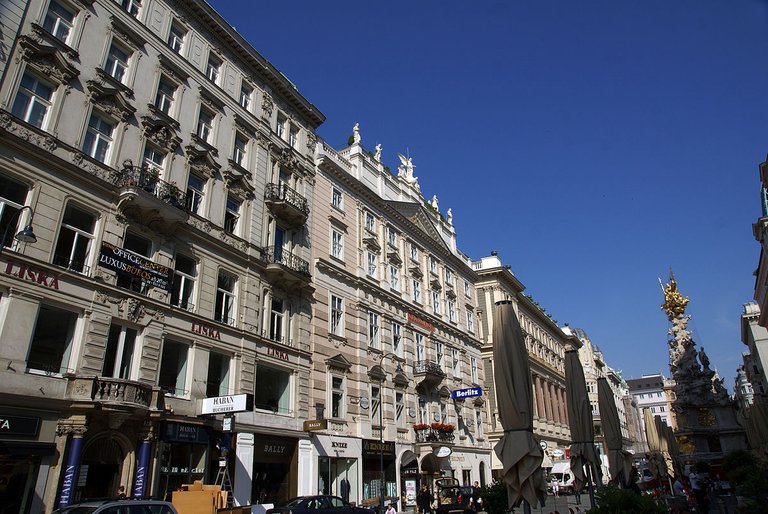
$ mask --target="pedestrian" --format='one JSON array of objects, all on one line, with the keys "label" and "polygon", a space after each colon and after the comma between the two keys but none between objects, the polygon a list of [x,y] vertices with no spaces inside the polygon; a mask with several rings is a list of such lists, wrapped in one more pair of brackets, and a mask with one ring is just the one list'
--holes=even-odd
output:
[{"label": "pedestrian", "polygon": [[117,493],[117,498],[120,499],[125,499],[127,496],[125,490],[125,486],[121,484],[118,488]]},{"label": "pedestrian", "polygon": [[419,514],[430,514],[432,500],[432,496],[429,492],[426,485],[422,485],[421,490],[417,497],[417,505]]},{"label": "pedestrian", "polygon": [[554,480],[552,483],[552,492],[553,496],[558,497],[559,495],[559,485],[558,480]]},{"label": "pedestrian", "polygon": [[386,511],[386,514],[397,514],[397,510],[396,510],[394,502],[390,503]]}]

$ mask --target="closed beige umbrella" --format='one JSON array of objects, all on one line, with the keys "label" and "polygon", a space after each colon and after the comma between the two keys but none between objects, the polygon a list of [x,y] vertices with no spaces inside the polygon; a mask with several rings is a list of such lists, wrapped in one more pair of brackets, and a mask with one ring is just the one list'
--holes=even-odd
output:
[{"label": "closed beige umbrella", "polygon": [[511,302],[503,301],[497,303],[494,313],[493,342],[494,375],[500,422],[505,432],[495,447],[495,451],[503,465],[503,481],[507,484],[510,507],[523,499],[527,502],[527,511],[533,505],[544,501],[546,494],[546,486],[541,468],[544,453],[533,436],[533,409],[532,386],[527,353],[521,329]]},{"label": "closed beige umbrella", "polygon": [[[591,404],[588,397],[582,365],[579,359],[577,350],[570,350],[565,352],[566,395],[569,421],[572,441],[570,448],[570,468],[574,478],[574,488],[579,491],[587,481],[584,472],[584,465],[591,465],[595,479],[598,484],[602,483],[602,477],[601,464],[594,443],[594,429]],[[592,499],[592,492],[590,488],[590,496]]]},{"label": "closed beige umbrella", "polygon": [[623,449],[620,421],[612,390],[606,378],[599,378],[597,382],[600,418],[608,453],[609,468],[611,473],[611,483],[629,486],[631,474],[631,454]]},{"label": "closed beige umbrella", "polygon": [[662,451],[662,445],[661,438],[655,416],[651,413],[650,409],[644,409],[644,421],[649,451],[648,459],[649,463],[649,470],[655,477],[660,478],[667,476],[667,467]]}]

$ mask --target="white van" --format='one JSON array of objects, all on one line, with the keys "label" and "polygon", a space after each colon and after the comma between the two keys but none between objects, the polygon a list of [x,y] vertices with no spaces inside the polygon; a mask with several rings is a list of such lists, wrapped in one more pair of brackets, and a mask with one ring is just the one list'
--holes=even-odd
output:
[{"label": "white van", "polygon": [[551,469],[550,474],[550,484],[557,480],[559,488],[559,494],[572,494],[574,491],[574,478],[570,468],[570,461],[565,461],[563,462],[556,462]]}]

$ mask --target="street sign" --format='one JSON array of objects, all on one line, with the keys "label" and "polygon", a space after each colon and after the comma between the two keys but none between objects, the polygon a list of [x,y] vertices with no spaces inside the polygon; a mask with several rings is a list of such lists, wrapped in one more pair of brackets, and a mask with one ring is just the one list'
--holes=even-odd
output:
[{"label": "street sign", "polygon": [[459,389],[451,391],[451,397],[454,399],[461,399],[474,397],[478,397],[482,395],[482,388],[478,387],[474,387],[476,388]]},{"label": "street sign", "polygon": [[250,394],[233,395],[207,398],[201,400],[201,415],[212,414],[218,414],[249,411],[253,409],[253,396]]}]

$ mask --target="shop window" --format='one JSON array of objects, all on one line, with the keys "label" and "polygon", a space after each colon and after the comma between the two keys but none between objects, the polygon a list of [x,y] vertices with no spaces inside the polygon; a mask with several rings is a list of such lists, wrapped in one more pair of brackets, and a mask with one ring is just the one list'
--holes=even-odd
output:
[{"label": "shop window", "polygon": [[[5,234],[5,240],[0,242],[3,247],[13,245],[15,240],[13,236],[17,233],[20,223],[17,217],[19,211],[24,205],[28,192],[27,186],[21,183],[1,175],[0,176],[0,234]],[[9,225],[14,221],[17,226],[9,229]]]},{"label": "shop window", "polygon": [[30,72],[25,72],[20,82],[12,107],[12,114],[18,118],[40,129],[45,129],[48,115],[51,109],[53,93],[55,88],[51,85]]},{"label": "shop window", "polygon": [[229,387],[230,361],[230,357],[222,354],[211,352],[209,355],[209,360],[206,387],[206,397],[226,396],[229,392]]},{"label": "shop window", "polygon": [[345,386],[343,376],[331,375],[331,385],[330,392],[331,396],[330,400],[331,412],[331,417],[334,419],[341,419],[346,416],[345,403]]},{"label": "shop window", "polygon": [[132,378],[132,364],[137,336],[137,330],[113,323],[109,330],[104,358],[104,363],[102,371],[102,376],[124,379],[128,380]]},{"label": "shop window", "polygon": [[39,308],[27,358],[27,369],[32,372],[41,371],[47,374],[61,374],[69,371],[68,367],[78,315],[73,312],[48,305],[42,304]]},{"label": "shop window", "polygon": [[[147,258],[151,257],[152,245],[150,240],[130,232],[126,232],[123,244],[123,249]],[[148,286],[142,279],[126,275],[119,273],[117,277],[117,286],[131,290],[142,294],[146,292]]]},{"label": "shop window", "polygon": [[81,273],[87,274],[89,270],[87,263],[90,259],[94,235],[95,216],[69,203],[65,209],[54,254],[54,264]]},{"label": "shop window", "polygon": [[158,386],[164,390],[167,394],[175,396],[183,396],[187,394],[186,385],[187,365],[188,359],[189,345],[171,340],[166,340],[163,345],[160,367]]},{"label": "shop window", "polygon": [[177,254],[174,266],[174,277],[171,294],[171,305],[190,311],[194,311],[194,306],[192,302],[196,278],[196,264],[193,259]]},{"label": "shop window", "polygon": [[285,370],[264,365],[260,363],[257,368],[256,375],[256,386],[254,394],[254,409],[268,410],[276,413],[287,414],[291,413],[291,372]]}]

